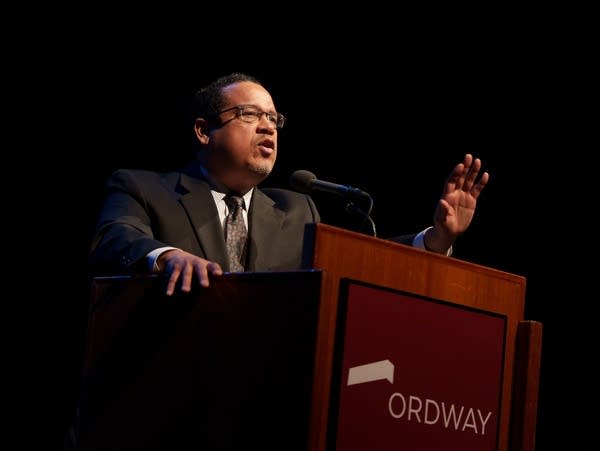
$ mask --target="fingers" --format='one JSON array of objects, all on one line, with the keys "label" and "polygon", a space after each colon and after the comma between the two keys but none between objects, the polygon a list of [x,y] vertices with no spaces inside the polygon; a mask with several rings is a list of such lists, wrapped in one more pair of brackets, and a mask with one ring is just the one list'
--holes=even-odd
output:
[{"label": "fingers", "polygon": [[489,173],[485,172],[478,178],[482,165],[481,159],[475,158],[477,159],[472,160],[472,164],[470,168],[465,168],[466,172],[462,190],[468,192],[476,199],[489,181]]},{"label": "fingers", "polygon": [[170,273],[168,281],[166,290],[166,294],[167,296],[171,296],[174,292],[181,270],[178,268],[174,268],[172,272]]},{"label": "fingers", "polygon": [[204,287],[209,287],[209,274],[217,276],[224,274],[219,264],[215,262],[208,262],[205,264],[197,265],[195,272],[199,281],[200,285]]},{"label": "fingers", "polygon": [[191,292],[194,276],[197,277],[199,284],[204,287],[209,287],[209,275],[213,275],[218,276],[224,274],[218,263],[209,261],[193,255],[185,253],[177,253],[170,256],[165,266],[165,272],[168,276],[168,280],[166,290],[166,295],[171,296],[174,292],[179,284],[181,292]]},{"label": "fingers", "polygon": [[465,169],[464,163],[458,163],[454,168],[448,177],[445,184],[444,189],[444,194],[448,194],[453,192],[459,189],[461,189],[464,182],[464,176],[463,176]]},{"label": "fingers", "polygon": [[462,189],[465,191],[470,191],[475,183],[475,180],[481,168],[481,160],[477,158],[475,160],[470,154],[466,154],[464,162],[464,169],[462,177]]},{"label": "fingers", "polygon": [[462,163],[457,164],[448,178],[445,190],[446,193],[457,190],[461,190],[470,193],[477,198],[489,180],[489,174],[485,172],[478,178],[480,172],[483,164],[479,158],[475,158],[470,154],[466,154]]},{"label": "fingers", "polygon": [[477,199],[483,189],[487,184],[489,181],[489,177],[490,177],[488,172],[484,172],[477,183],[475,184],[471,190],[471,192],[475,199]]},{"label": "fingers", "polygon": [[215,262],[209,262],[207,266],[207,270],[210,274],[218,276],[223,274],[223,271],[219,264]]},{"label": "fingers", "polygon": [[190,292],[192,287],[193,266],[186,264],[180,276],[181,278],[181,291],[186,292]]}]

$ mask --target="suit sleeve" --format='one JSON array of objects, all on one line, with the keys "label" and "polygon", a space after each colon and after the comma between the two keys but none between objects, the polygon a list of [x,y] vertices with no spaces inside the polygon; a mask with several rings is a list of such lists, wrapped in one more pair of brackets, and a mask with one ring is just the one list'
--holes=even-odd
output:
[{"label": "suit sleeve", "polygon": [[136,172],[127,170],[118,170],[111,175],[107,182],[105,198],[92,242],[89,263],[93,274],[121,274],[147,272],[146,257],[149,252],[166,244],[154,239],[151,218],[142,185]]}]

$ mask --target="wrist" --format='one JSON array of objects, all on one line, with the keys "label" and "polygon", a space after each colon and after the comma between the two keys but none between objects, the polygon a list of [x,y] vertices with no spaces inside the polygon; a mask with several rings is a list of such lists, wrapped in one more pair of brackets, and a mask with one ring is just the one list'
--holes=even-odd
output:
[{"label": "wrist", "polygon": [[426,249],[430,251],[446,255],[449,255],[449,251],[451,248],[456,238],[442,231],[439,227],[435,226],[427,230],[423,238],[423,243]]}]

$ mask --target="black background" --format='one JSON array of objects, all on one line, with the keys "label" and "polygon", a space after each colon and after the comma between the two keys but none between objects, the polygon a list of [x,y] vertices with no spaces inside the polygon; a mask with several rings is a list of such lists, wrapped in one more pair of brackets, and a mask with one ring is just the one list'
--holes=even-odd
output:
[{"label": "black background", "polygon": [[[594,431],[597,372],[591,367],[596,357],[593,309],[598,297],[588,261],[595,261],[595,223],[590,219],[598,201],[592,197],[597,175],[591,160],[595,147],[585,136],[597,126],[590,113],[593,77],[584,37],[569,40],[524,26],[518,31],[496,27],[497,36],[483,38],[485,23],[474,33],[431,37],[428,32],[394,35],[389,25],[375,37],[354,27],[347,38],[334,34],[316,40],[309,23],[295,39],[263,29],[257,22],[246,32],[225,33],[232,41],[201,28],[190,37],[166,33],[166,18],[141,32],[126,22],[115,30],[107,25],[86,33],[85,23],[50,44],[40,35],[34,50],[18,59],[28,66],[17,92],[24,100],[17,111],[27,124],[13,153],[26,158],[11,197],[34,221],[16,221],[15,227],[26,231],[36,253],[42,249],[43,265],[19,262],[20,272],[42,274],[28,279],[26,289],[44,304],[31,315],[22,333],[42,332],[25,359],[33,363],[31,387],[43,394],[25,415],[52,450],[59,447],[76,401],[85,332],[85,314],[88,300],[85,261],[105,179],[117,167],[138,167],[168,170],[188,160],[191,140],[187,114],[192,93],[215,77],[234,71],[248,72],[262,80],[289,121],[280,134],[277,168],[263,186],[288,187],[288,176],[296,169],[309,169],[321,179],[359,187],[374,196],[373,217],[380,236],[418,231],[428,225],[446,176],[467,151],[481,158],[492,179],[481,197],[472,227],[456,242],[455,257],[527,277],[526,318],[544,323],[543,361],[538,422],[538,449],[591,449],[599,443]],[[337,200],[325,195],[314,195],[325,222],[350,228],[353,224]],[[28,186],[34,186],[40,194],[30,197]],[[285,43],[282,51],[274,43]]]}]

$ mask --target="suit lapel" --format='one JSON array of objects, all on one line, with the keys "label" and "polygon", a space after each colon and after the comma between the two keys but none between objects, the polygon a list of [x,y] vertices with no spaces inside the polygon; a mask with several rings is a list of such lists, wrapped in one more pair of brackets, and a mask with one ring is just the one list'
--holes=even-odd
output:
[{"label": "suit lapel", "polygon": [[180,201],[189,218],[205,258],[209,260],[218,262],[224,271],[228,271],[229,267],[224,239],[222,226],[219,221],[219,216],[209,187],[206,181],[182,173],[180,179],[180,184],[184,189]]},{"label": "suit lapel", "polygon": [[273,200],[257,189],[255,189],[249,212],[249,225],[250,229],[249,234],[250,239],[249,250],[248,271],[264,270],[272,266],[272,263],[277,261],[278,249],[272,244],[275,242],[274,237],[280,233],[284,217],[284,213],[276,206]]}]

